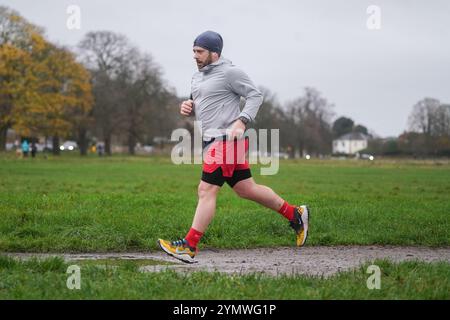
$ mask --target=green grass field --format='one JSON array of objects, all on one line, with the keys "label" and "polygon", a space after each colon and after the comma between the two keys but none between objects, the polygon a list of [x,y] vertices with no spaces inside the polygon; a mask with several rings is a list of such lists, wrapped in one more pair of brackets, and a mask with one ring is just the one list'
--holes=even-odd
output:
[{"label": "green grass field", "polygon": [[[158,237],[166,238],[183,237],[190,226],[197,201],[197,189],[201,168],[197,165],[174,165],[166,158],[121,157],[81,159],[77,156],[64,155],[60,158],[14,160],[4,156],[0,161],[0,251],[75,252],[143,250],[155,249]],[[279,173],[273,176],[261,176],[256,166],[253,171],[255,181],[270,186],[292,204],[308,203],[311,209],[313,221],[308,245],[371,244],[444,246],[450,245],[450,165],[439,166],[424,164],[405,164],[333,161],[281,161]],[[254,203],[239,198],[225,185],[219,196],[215,218],[202,241],[201,247],[234,248],[289,246],[293,244],[293,235],[283,217]]]},{"label": "green grass field", "polygon": [[[91,252],[156,250],[156,239],[183,237],[190,226],[197,201],[197,187],[201,173],[199,165],[173,165],[168,158],[114,156],[109,158],[86,157],[65,154],[60,157],[15,160],[12,154],[2,154],[0,160],[0,252]],[[273,176],[260,176],[258,166],[252,167],[255,181],[269,186],[291,203],[309,205],[313,214],[307,246],[357,244],[446,246],[450,245],[450,165],[409,161],[392,162],[322,161],[280,161],[280,172]],[[118,298],[183,299],[187,292],[196,292],[192,299],[300,299],[304,298],[369,299],[373,298],[428,299],[450,299],[450,263],[429,264],[416,262],[394,263],[378,261],[383,267],[382,290],[368,290],[365,282],[368,276],[363,269],[339,274],[328,279],[308,277],[287,277],[272,278],[258,275],[236,276],[197,272],[188,277],[168,271],[152,274],[138,272],[133,262],[121,264],[116,268],[103,268],[88,264],[83,267],[84,290],[68,290],[65,285],[67,264],[58,259],[22,262],[0,256],[0,298]],[[200,248],[237,248],[294,246],[294,236],[286,221],[280,215],[251,202],[239,198],[225,185],[219,196],[215,218],[203,239]]]}]

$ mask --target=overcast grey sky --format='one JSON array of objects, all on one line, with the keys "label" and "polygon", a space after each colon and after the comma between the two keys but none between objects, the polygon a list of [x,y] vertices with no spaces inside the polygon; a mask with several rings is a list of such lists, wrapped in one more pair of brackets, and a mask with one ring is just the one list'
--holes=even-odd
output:
[{"label": "overcast grey sky", "polygon": [[[192,55],[192,43],[196,35],[208,29],[221,33],[224,39],[223,55],[247,72],[256,84],[265,86],[276,93],[282,104],[299,96],[305,86],[314,86],[335,106],[334,110],[337,116],[345,115],[383,136],[397,135],[407,128],[407,119],[413,105],[423,97],[433,97],[450,104],[450,1],[446,0],[390,0],[320,0],[303,1],[273,0],[186,1],[180,0],[150,1],[138,0],[0,0],[0,4],[15,9],[30,21],[45,28],[48,39],[64,45],[75,46],[85,33],[96,30],[110,30],[124,34],[143,51],[151,53],[164,72],[164,76],[170,86],[174,87],[179,95],[188,95],[190,91],[190,78],[196,68]],[[81,10],[81,30],[70,30],[65,26],[69,15],[66,11],[69,5],[78,5]],[[368,30],[366,23],[370,15],[366,12],[368,5],[378,5],[381,10],[381,30]]]}]

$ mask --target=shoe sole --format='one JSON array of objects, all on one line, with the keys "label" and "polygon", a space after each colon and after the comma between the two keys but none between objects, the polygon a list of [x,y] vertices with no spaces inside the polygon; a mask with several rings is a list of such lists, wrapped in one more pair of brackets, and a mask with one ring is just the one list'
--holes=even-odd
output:
[{"label": "shoe sole", "polygon": [[185,258],[182,256],[173,254],[172,252],[168,251],[165,247],[161,245],[160,240],[157,241],[157,242],[159,246],[164,252],[170,256],[179,260],[185,263],[190,264],[196,263],[199,262],[192,259],[194,258]]},{"label": "shoe sole", "polygon": [[309,207],[305,205],[306,213],[306,218],[305,220],[307,221],[305,224],[304,218],[303,220],[304,214],[301,215],[301,217],[303,224],[304,232],[305,236],[303,241],[300,245],[300,247],[304,245],[308,237],[309,220],[310,218],[310,211]]}]

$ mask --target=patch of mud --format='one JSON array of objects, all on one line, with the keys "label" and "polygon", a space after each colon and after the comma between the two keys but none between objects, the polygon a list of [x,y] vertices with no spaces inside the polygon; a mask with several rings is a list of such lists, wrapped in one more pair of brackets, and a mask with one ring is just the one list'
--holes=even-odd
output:
[{"label": "patch of mud", "polygon": [[427,262],[445,261],[450,263],[450,248],[409,247],[391,246],[310,246],[312,247],[294,248],[290,247],[229,250],[223,249],[206,249],[201,251],[196,258],[199,263],[191,264],[185,264],[169,256],[163,252],[135,253],[52,254],[12,253],[6,255],[22,258],[28,258],[32,256],[43,257],[59,256],[68,261],[87,259],[91,260],[110,259],[130,259],[134,260],[149,259],[174,264],[154,264],[141,266],[140,270],[144,272],[155,272],[170,269],[182,272],[197,271],[216,271],[231,274],[263,273],[274,276],[283,274],[292,275],[299,274],[317,276],[329,276],[341,271],[347,271],[358,267],[362,264],[378,259],[388,259],[394,262],[398,262],[410,260],[419,260]]}]

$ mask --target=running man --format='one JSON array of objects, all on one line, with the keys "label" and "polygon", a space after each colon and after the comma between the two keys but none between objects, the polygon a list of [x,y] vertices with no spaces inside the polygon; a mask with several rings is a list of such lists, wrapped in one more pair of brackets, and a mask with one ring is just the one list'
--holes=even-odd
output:
[{"label": "running man", "polygon": [[[262,185],[256,184],[252,177],[248,162],[245,158],[245,153],[248,149],[248,140],[242,138],[247,124],[255,119],[257,113],[263,101],[263,96],[244,72],[235,66],[228,60],[221,56],[223,45],[223,39],[217,32],[207,31],[196,37],[193,46],[194,58],[197,64],[198,70],[193,76],[191,86],[191,99],[182,102],[180,109],[181,115],[188,116],[195,115],[197,121],[201,121],[204,157],[201,180],[198,189],[198,202],[191,229],[183,239],[172,241],[159,239],[158,243],[162,250],[168,254],[184,262],[191,263],[195,262],[194,258],[198,251],[198,244],[208,226],[214,217],[218,192],[225,182],[242,198],[254,201],[283,215],[295,232],[297,246],[303,246],[307,238],[308,230],[309,210],[307,206],[294,206],[285,201],[270,188]],[[246,103],[241,113],[239,106],[241,97],[245,98]],[[234,152],[231,161],[225,156],[229,151]],[[243,154],[237,150],[245,150]],[[214,161],[220,159],[224,161]]]}]

